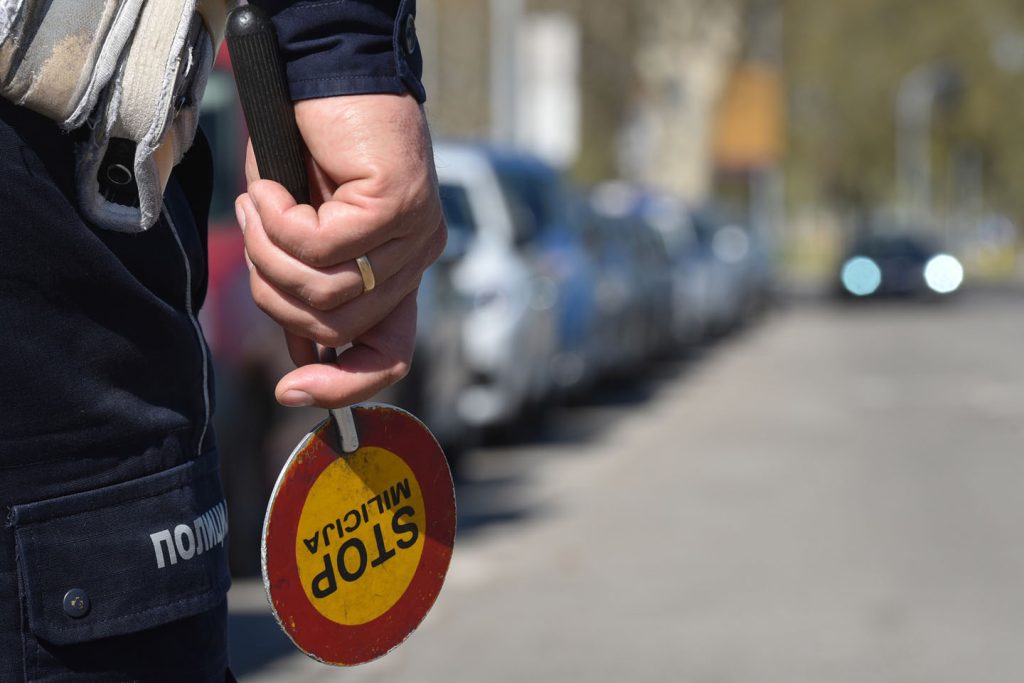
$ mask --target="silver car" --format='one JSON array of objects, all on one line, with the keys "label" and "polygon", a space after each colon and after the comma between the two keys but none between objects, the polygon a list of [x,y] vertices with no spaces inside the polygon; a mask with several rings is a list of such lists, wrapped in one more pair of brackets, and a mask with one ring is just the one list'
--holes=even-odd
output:
[{"label": "silver car", "polygon": [[486,427],[512,424],[527,408],[543,399],[550,384],[548,368],[555,349],[554,286],[538,274],[518,248],[530,231],[524,223],[525,212],[503,193],[486,151],[470,144],[435,143],[435,159],[440,186],[447,203],[461,202],[462,226],[470,231],[461,260],[452,269],[452,285],[465,302],[461,344],[464,362],[471,380],[456,405],[460,418],[470,425]]}]

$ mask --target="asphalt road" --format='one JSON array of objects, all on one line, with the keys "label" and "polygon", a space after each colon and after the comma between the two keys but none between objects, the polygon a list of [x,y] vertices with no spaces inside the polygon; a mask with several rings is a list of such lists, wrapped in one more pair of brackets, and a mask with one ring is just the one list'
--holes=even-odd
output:
[{"label": "asphalt road", "polygon": [[232,652],[242,682],[282,681],[497,682],[604,681],[903,683],[1019,682],[1024,679],[1024,341],[1024,295],[968,294],[950,305],[900,304],[869,306],[793,305],[691,361],[662,365],[638,385],[601,392],[588,404],[558,411],[537,440],[472,453],[458,491],[461,529],[447,586],[432,613],[407,643],[377,663],[349,670],[328,669],[294,653],[268,614],[258,584],[239,582],[232,594]]}]

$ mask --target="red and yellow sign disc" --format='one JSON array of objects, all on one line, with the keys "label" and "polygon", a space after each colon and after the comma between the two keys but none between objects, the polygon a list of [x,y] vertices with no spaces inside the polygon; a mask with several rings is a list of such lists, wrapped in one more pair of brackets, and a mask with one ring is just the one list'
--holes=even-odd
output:
[{"label": "red and yellow sign disc", "polygon": [[453,482],[443,453],[426,427],[407,412],[387,405],[365,405],[352,408],[361,447],[353,454],[342,454],[332,420],[322,423],[297,447],[280,475],[269,506],[263,532],[263,572],[270,603],[281,626],[300,650],[319,660],[336,665],[355,665],[380,657],[401,643],[420,623],[438,596],[451,558],[456,523]]}]

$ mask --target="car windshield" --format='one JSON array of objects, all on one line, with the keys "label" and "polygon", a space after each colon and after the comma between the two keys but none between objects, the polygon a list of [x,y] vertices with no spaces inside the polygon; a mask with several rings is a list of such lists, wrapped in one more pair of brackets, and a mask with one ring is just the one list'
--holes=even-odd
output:
[{"label": "car windshield", "polygon": [[555,173],[547,173],[543,170],[498,163],[495,169],[501,188],[507,199],[525,209],[531,222],[536,229],[543,230],[556,223],[562,222],[562,208],[559,199],[562,190],[560,180]]},{"label": "car windshield", "polygon": [[880,258],[899,258],[913,260],[925,260],[934,254],[935,250],[921,240],[912,237],[891,235],[874,235],[858,242],[856,252],[869,256]]}]

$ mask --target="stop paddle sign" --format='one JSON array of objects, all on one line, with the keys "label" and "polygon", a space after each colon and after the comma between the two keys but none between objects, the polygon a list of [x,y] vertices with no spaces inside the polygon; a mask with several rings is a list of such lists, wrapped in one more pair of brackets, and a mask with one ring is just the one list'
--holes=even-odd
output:
[{"label": "stop paddle sign", "polygon": [[438,596],[450,562],[456,527],[454,491],[450,472],[442,452],[430,432],[408,412],[386,405],[360,405],[351,409],[360,447],[351,454],[344,453],[334,417],[323,422],[300,443],[280,474],[267,511],[263,533],[262,560],[264,581],[269,601],[279,624],[299,649],[317,660],[336,665],[355,665],[380,657],[402,642],[418,626]]}]

